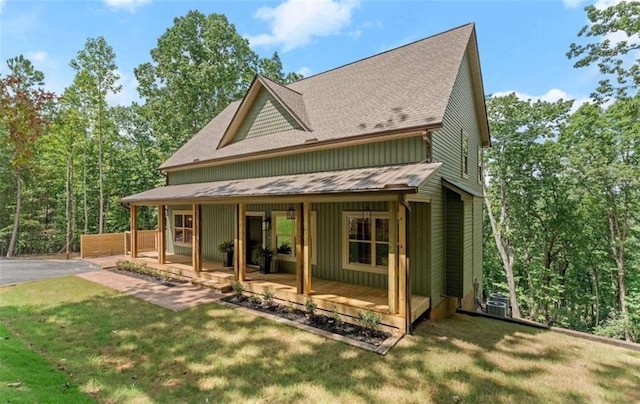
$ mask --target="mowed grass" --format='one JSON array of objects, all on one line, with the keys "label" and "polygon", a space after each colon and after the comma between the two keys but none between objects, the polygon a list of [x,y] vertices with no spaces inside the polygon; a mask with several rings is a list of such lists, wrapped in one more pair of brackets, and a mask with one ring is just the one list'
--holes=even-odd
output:
[{"label": "mowed grass", "polygon": [[176,313],[75,277],[66,277],[0,289],[0,321],[24,344],[43,357],[50,366],[63,368],[69,383],[100,402],[169,403],[226,402],[453,402],[456,395],[466,403],[640,402],[640,353],[562,335],[480,318],[456,316],[442,322],[426,322],[417,327],[415,335],[406,337],[384,357],[219,305],[210,304]]},{"label": "mowed grass", "polygon": [[93,402],[92,398],[79,390],[77,385],[69,384],[67,375],[60,370],[64,368],[57,369],[40,356],[28,348],[11,334],[1,322],[0,324],[0,392],[1,402],[12,403],[46,403],[50,402],[83,403]]}]

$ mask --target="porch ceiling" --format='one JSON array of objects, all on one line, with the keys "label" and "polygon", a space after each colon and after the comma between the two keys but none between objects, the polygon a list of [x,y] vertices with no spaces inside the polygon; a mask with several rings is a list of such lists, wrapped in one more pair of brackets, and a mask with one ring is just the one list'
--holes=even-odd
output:
[{"label": "porch ceiling", "polygon": [[154,202],[219,201],[228,201],[251,197],[263,197],[323,195],[370,192],[405,192],[414,191],[439,169],[442,163],[417,163],[415,164],[399,165],[290,175],[188,184],[170,185],[157,188],[123,198],[121,202],[125,203],[142,204]]}]

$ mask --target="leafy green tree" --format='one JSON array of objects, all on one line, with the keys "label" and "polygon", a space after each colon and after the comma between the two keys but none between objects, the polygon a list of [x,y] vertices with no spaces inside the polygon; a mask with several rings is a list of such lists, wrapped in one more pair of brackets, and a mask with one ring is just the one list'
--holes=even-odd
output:
[{"label": "leafy green tree", "polygon": [[275,53],[272,58],[261,59],[251,49],[247,40],[239,35],[224,15],[216,14],[205,15],[198,11],[189,11],[186,16],[175,18],[173,26],[160,36],[156,48],[151,50],[152,62],[140,65],[134,71],[139,84],[138,90],[144,101],[145,114],[152,120],[152,128],[165,160],[230,103],[242,97],[256,74],[260,72],[277,81],[285,82],[294,81],[302,77],[294,73],[284,74],[279,56]]},{"label": "leafy green tree", "polygon": [[[556,225],[568,208],[552,204],[548,207],[546,196],[559,203],[564,197],[556,192],[561,186],[555,183],[560,165],[553,142],[548,142],[558,133],[571,105],[572,101],[559,101],[555,103],[523,101],[518,99],[514,93],[503,97],[492,97],[488,99],[487,106],[492,135],[492,147],[487,150],[485,167],[489,181],[485,201],[492,232],[505,273],[513,316],[518,318],[522,316],[518,293],[518,286],[529,294],[520,297],[528,297],[528,313],[534,315],[541,307],[545,320],[549,319],[548,292],[553,286],[553,268],[560,251],[560,228]],[[536,297],[532,294],[534,290],[543,291]]]},{"label": "leafy green tree", "polygon": [[104,189],[104,143],[110,123],[107,121],[108,107],[106,100],[107,94],[117,94],[121,89],[121,85],[118,84],[119,76],[115,62],[115,54],[112,48],[103,37],[87,39],[84,48],[78,52],[77,58],[72,60],[70,65],[78,74],[78,87],[86,99],[91,119],[91,130],[97,142],[98,152],[98,178],[99,192],[98,233],[104,233],[105,200]]},{"label": "leafy green tree", "polygon": [[627,302],[627,280],[630,254],[629,246],[638,235],[640,200],[640,96],[627,99],[620,99],[605,111],[599,106],[587,104],[581,107],[571,118],[569,128],[561,135],[561,140],[568,150],[570,169],[577,188],[583,188],[582,197],[590,202],[596,215],[602,220],[600,228],[608,250],[608,254],[615,264],[615,276],[612,280],[617,287],[618,308],[623,322],[627,322],[624,332],[624,339],[630,339],[630,328],[628,324],[629,312]]},{"label": "leafy green tree", "polygon": [[22,174],[33,158],[36,141],[42,136],[49,123],[46,111],[48,104],[54,100],[54,94],[43,89],[44,74],[34,68],[29,60],[20,55],[7,61],[9,75],[5,77],[0,77],[0,123],[4,128],[11,153],[10,161],[16,184],[16,207],[12,232],[7,251],[7,258],[13,255],[20,222],[20,212],[22,200]]},{"label": "leafy green tree", "polygon": [[[601,100],[610,96],[619,97],[631,96],[636,93],[640,83],[640,59],[631,60],[635,52],[640,51],[640,41],[638,37],[640,33],[640,2],[634,1],[623,1],[604,9],[598,9],[593,4],[585,8],[590,23],[582,28],[578,33],[579,37],[597,38],[597,41],[583,45],[572,43],[567,54],[569,58],[577,59],[574,66],[580,68],[596,64],[605,78],[601,80],[599,85],[593,97]],[[613,41],[610,35],[623,33],[628,37],[620,41]],[[615,77],[615,82],[611,82],[611,76]],[[635,36],[636,40],[631,39]]]}]

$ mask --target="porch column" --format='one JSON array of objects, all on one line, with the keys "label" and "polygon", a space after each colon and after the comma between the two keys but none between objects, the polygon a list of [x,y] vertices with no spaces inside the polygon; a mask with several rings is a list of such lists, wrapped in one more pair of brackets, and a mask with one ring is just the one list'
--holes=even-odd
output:
[{"label": "porch column", "polygon": [[295,244],[296,264],[296,282],[297,294],[303,294],[304,289],[303,274],[304,263],[303,250],[303,241],[304,237],[303,228],[303,204],[296,204],[296,240]]},{"label": "porch column", "polygon": [[239,281],[244,281],[246,277],[246,209],[246,205],[243,203],[238,203],[238,237],[236,249],[236,252],[238,256],[238,264],[237,277]]},{"label": "porch column", "polygon": [[396,201],[388,201],[389,217],[389,242],[388,265],[388,299],[389,313],[394,314],[398,312],[398,283],[397,260],[397,246],[398,220],[397,222],[398,204]]},{"label": "porch column", "polygon": [[201,270],[202,266],[200,238],[200,204],[193,204],[192,207],[193,218],[192,251],[192,264],[194,271],[198,274]]},{"label": "porch column", "polygon": [[407,268],[406,243],[407,239],[406,230],[406,208],[402,204],[398,204],[398,213],[397,217],[398,225],[398,298],[398,313],[404,318],[406,315],[406,305],[407,293],[406,274]]},{"label": "porch column", "polygon": [[234,205],[234,255],[233,259],[234,263],[233,262],[234,268],[234,280],[239,280],[239,222],[239,215],[238,213],[239,209],[238,205]]},{"label": "porch column", "polygon": [[162,205],[158,205],[158,246],[157,244],[158,252],[158,264],[166,264],[166,226],[165,209],[165,205],[160,204]]},{"label": "porch column", "polygon": [[138,253],[137,230],[137,205],[132,204],[130,209],[131,221],[130,225],[131,227],[130,241],[131,253],[131,258],[137,258]]},{"label": "porch column", "polygon": [[312,274],[311,255],[312,253],[311,248],[312,244],[311,235],[311,203],[307,202],[303,204],[303,229],[304,233],[303,242],[304,243],[303,250],[303,274],[304,284],[303,291],[306,296],[310,296],[312,288],[311,282]]}]

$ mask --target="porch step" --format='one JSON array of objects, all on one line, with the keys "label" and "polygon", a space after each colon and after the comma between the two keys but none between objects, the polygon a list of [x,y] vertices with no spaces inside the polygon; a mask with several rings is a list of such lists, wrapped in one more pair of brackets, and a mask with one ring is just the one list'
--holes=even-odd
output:
[{"label": "porch step", "polygon": [[199,285],[205,287],[213,289],[221,293],[227,293],[231,291],[232,287],[231,283],[226,282],[222,282],[210,280],[200,278],[198,279],[191,279],[191,283],[195,285]]}]

